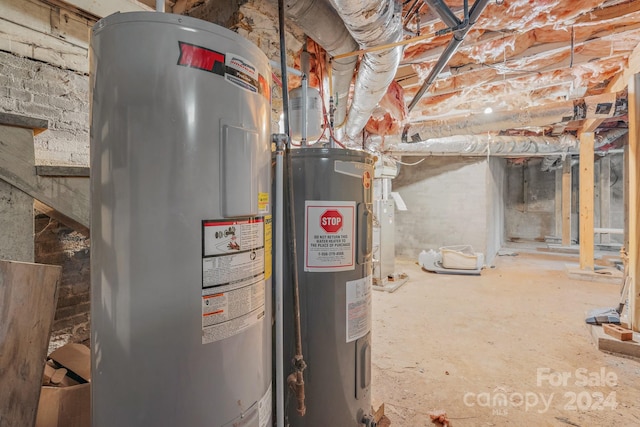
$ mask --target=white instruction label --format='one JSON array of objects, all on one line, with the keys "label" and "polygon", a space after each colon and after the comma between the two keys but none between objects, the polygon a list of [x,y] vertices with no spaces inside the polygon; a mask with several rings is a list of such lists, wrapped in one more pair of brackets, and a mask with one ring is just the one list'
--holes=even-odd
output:
[{"label": "white instruction label", "polygon": [[364,278],[347,282],[346,287],[346,342],[352,342],[366,335],[371,329],[372,322],[371,309],[372,276],[368,276]]},{"label": "white instruction label", "polygon": [[355,269],[355,221],[356,203],[339,201],[305,201],[305,271],[313,272],[328,271],[345,271]]},{"label": "white instruction label", "polygon": [[272,419],[272,382],[267,391],[258,403],[259,419],[259,427],[267,427],[271,425]]},{"label": "white instruction label", "polygon": [[265,316],[265,273],[264,218],[252,218],[245,220],[232,221],[224,220],[203,220],[202,297],[202,343],[205,344],[221,340],[237,334],[263,320]]}]

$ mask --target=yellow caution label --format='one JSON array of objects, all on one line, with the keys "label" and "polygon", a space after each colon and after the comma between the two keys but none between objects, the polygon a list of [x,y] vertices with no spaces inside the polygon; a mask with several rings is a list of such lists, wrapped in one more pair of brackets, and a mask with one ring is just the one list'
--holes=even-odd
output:
[{"label": "yellow caution label", "polygon": [[259,193],[258,194],[258,211],[261,213],[265,213],[269,212],[269,193],[261,192]]},{"label": "yellow caution label", "polygon": [[264,269],[265,273],[265,280],[268,280],[272,275],[272,215],[268,215],[264,217],[264,255],[265,265]]}]

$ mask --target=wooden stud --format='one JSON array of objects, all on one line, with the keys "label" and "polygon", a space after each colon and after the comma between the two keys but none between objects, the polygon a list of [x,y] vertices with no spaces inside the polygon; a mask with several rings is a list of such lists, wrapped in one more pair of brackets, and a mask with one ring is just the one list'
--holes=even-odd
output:
[{"label": "wooden stud", "polygon": [[638,246],[638,216],[640,212],[640,198],[638,192],[640,188],[639,178],[640,170],[640,73],[633,76],[629,85],[628,101],[629,105],[629,144],[628,169],[629,175],[628,198],[629,244],[627,248],[629,262],[630,292],[629,297],[630,303],[629,320],[634,331],[640,331],[640,288],[638,281],[640,274],[640,252]]},{"label": "wooden stud", "polygon": [[[599,195],[600,193],[599,202],[599,227],[607,229],[611,228],[610,215],[611,205],[610,201],[611,193],[610,183],[611,163],[611,156],[607,155],[599,160],[600,167],[599,172]],[[599,234],[599,242],[607,244],[611,242],[610,238],[610,234],[604,233]]]},{"label": "wooden stud", "polygon": [[580,251],[580,269],[585,270],[594,270],[594,132],[584,132],[580,134],[580,153],[579,198],[580,231],[579,235]]}]

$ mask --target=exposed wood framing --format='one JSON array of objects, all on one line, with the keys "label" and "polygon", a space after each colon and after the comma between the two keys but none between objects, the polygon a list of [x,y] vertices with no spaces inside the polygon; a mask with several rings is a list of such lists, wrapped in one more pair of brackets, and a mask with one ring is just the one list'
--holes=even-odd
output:
[{"label": "exposed wood framing", "polygon": [[35,0],[3,0],[0,4],[0,49],[12,53],[52,64],[64,68],[88,74],[88,56],[89,34],[93,21],[75,14],[69,11]]},{"label": "exposed wood framing", "polygon": [[640,274],[640,252],[638,244],[638,234],[640,230],[638,226],[640,210],[640,181],[640,74],[635,74],[631,80],[629,87],[629,154],[628,158],[629,184],[628,212],[629,224],[629,245],[627,249],[629,261],[629,277],[631,277],[629,299],[630,303],[629,318],[633,331],[640,331],[640,285],[638,281]]},{"label": "exposed wood framing", "polygon": [[0,126],[0,178],[34,198],[57,210],[62,214],[87,227],[89,226],[90,212],[89,187],[89,179],[82,177],[42,177],[36,175],[33,140],[33,132],[29,129],[6,126]]},{"label": "exposed wood framing", "polygon": [[111,0],[107,1],[99,0],[65,0],[65,3],[96,16],[101,18],[116,12],[147,11],[155,10],[141,2],[134,0]]},{"label": "exposed wood framing", "polygon": [[580,207],[579,211],[580,219],[580,231],[579,235],[580,251],[580,268],[583,270],[594,270],[594,132],[583,132],[580,136],[580,162],[579,191]]},{"label": "exposed wood framing", "polygon": [[[611,203],[610,173],[611,175],[611,156],[605,156],[599,160],[599,210],[599,228],[609,229],[611,225],[610,217]],[[602,233],[599,237],[600,241],[598,242],[607,244],[611,242],[609,233]]]}]

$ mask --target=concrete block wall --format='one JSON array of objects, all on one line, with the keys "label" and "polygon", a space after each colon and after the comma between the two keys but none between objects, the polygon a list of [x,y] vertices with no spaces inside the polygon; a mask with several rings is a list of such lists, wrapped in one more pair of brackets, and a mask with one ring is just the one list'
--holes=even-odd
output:
[{"label": "concrete block wall", "polygon": [[544,241],[546,236],[551,236],[555,234],[555,171],[541,171],[542,159],[528,159],[523,162],[508,162],[506,171],[507,175],[507,200],[505,216],[506,238],[511,241]]},{"label": "concrete block wall", "polygon": [[[476,251],[483,252],[490,263],[502,240],[500,207],[494,209],[491,203],[501,204],[502,186],[504,182],[500,169],[502,165],[501,161],[494,162],[497,176],[493,176],[486,158],[428,157],[417,166],[402,166],[399,176],[392,183],[393,191],[399,192],[407,205],[408,211],[396,211],[396,255],[416,258],[422,250],[437,249],[442,246],[466,244],[472,245]],[[414,162],[417,158],[407,157],[403,161]]]},{"label": "concrete block wall", "polygon": [[82,342],[89,339],[90,331],[90,241],[88,236],[76,232],[43,214],[37,214],[35,222],[35,262],[40,263],[58,265],[62,266],[62,276],[58,291],[58,300],[53,328],[52,327],[50,350],[54,349],[68,342]]},{"label": "concrete block wall", "polygon": [[88,166],[89,160],[89,85],[88,76],[41,62],[0,51],[0,111],[47,119],[50,129],[35,136],[35,148],[36,164],[71,165]]}]

